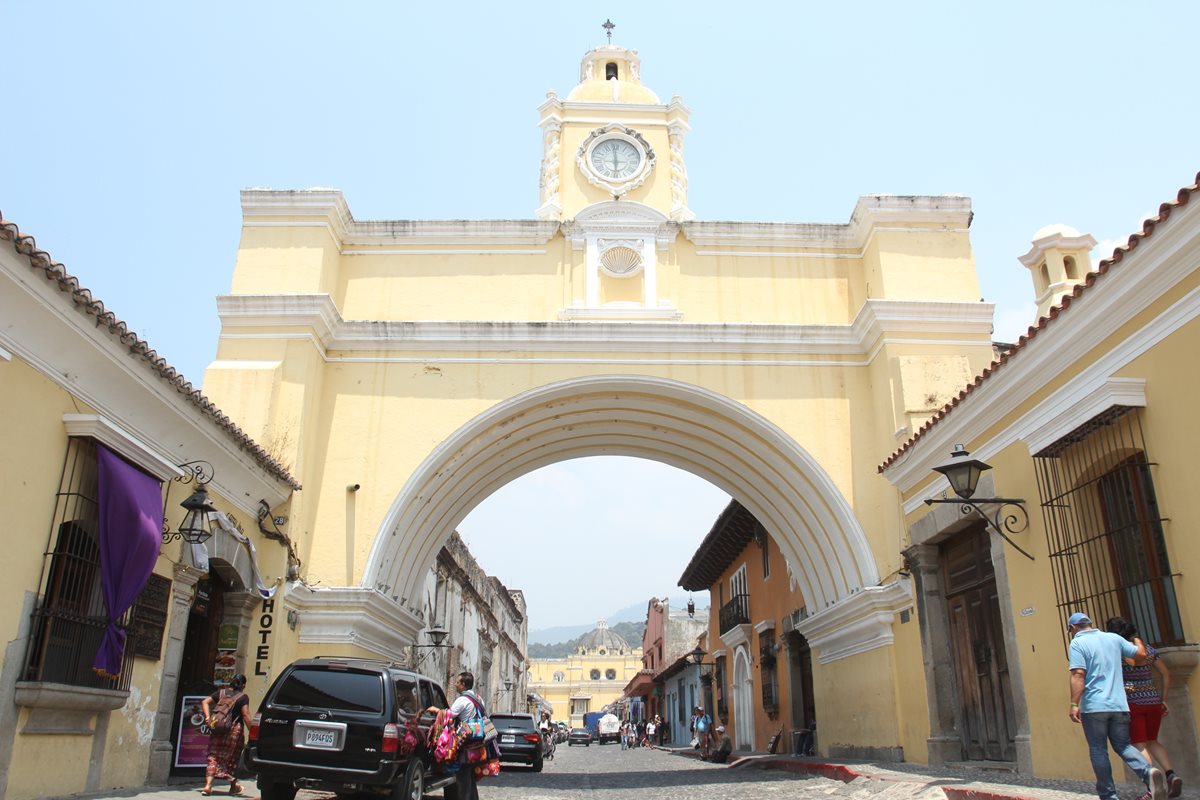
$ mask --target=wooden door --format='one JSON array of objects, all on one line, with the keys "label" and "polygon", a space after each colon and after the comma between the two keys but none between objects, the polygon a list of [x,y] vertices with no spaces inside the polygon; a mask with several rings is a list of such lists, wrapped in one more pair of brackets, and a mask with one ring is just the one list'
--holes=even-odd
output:
[{"label": "wooden door", "polygon": [[1015,731],[1011,689],[996,586],[987,531],[981,527],[966,531],[943,546],[942,559],[944,565],[951,647],[955,670],[964,758],[970,760],[1015,761]]}]

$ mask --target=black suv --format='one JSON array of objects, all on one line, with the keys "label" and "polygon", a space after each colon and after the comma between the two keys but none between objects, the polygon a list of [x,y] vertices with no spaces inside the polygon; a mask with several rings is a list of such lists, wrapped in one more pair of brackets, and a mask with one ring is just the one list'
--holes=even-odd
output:
[{"label": "black suv", "polygon": [[[262,800],[293,800],[298,788],[330,791],[340,794],[363,792],[410,800],[419,800],[425,792],[453,784],[454,776],[441,774],[425,744],[435,716],[428,707],[447,708],[444,689],[434,680],[387,662],[350,658],[323,657],[299,660],[288,666],[272,685],[253,718],[244,758],[247,769],[256,774]],[[445,794],[454,795],[453,786]]]}]

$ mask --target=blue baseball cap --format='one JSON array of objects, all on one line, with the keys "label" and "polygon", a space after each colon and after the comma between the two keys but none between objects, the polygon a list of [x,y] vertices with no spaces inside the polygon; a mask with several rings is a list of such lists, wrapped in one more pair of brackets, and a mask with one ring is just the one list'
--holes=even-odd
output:
[{"label": "blue baseball cap", "polygon": [[1091,625],[1092,623],[1091,619],[1083,612],[1075,612],[1068,618],[1068,625],[1074,626],[1083,625]]}]

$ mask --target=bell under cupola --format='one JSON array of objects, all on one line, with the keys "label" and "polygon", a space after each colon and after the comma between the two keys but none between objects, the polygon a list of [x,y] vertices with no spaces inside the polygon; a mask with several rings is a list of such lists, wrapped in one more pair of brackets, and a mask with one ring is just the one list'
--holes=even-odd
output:
[{"label": "bell under cupola", "polygon": [[563,99],[552,89],[539,109],[544,144],[539,183],[540,204],[535,215],[542,220],[573,220],[582,209],[607,201],[630,201],[645,204],[672,220],[683,221],[695,218],[687,206],[687,174],[684,158],[684,139],[689,130],[689,111],[677,95],[664,105],[656,93],[643,84],[639,52],[611,43],[611,22],[605,24],[610,42],[590,50],[581,58],[578,83]]},{"label": "bell under cupola", "polygon": [[1077,286],[1085,281],[1091,269],[1090,252],[1098,243],[1090,234],[1081,234],[1075,229],[1063,224],[1051,224],[1040,229],[1033,235],[1031,248],[1025,255],[1018,257],[1021,263],[1030,270],[1035,292],[1038,319],[1047,316],[1050,310]]}]

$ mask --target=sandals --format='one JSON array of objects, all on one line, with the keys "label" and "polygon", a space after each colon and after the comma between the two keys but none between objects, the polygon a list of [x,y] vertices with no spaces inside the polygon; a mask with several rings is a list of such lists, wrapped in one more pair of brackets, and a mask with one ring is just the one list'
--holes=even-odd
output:
[{"label": "sandals", "polygon": [[201,789],[200,792],[203,796],[211,796],[212,794],[212,790],[210,789]]},{"label": "sandals", "polygon": [[238,796],[242,795],[243,788],[239,782],[235,781],[231,784],[229,792],[230,796]]}]

